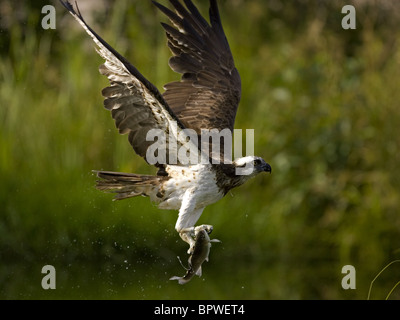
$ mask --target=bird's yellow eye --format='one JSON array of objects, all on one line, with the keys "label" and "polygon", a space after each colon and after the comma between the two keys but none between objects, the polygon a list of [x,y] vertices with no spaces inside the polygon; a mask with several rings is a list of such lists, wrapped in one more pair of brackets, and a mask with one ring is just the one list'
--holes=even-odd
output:
[{"label": "bird's yellow eye", "polygon": [[256,166],[261,164],[261,160],[259,159],[257,159],[253,161],[253,165],[255,165]]}]

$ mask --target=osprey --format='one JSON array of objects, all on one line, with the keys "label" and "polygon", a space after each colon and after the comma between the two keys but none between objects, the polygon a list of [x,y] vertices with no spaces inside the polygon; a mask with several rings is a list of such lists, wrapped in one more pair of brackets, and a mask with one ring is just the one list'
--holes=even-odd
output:
[{"label": "osprey", "polygon": [[[139,196],[147,196],[162,209],[180,210],[175,227],[181,238],[190,245],[188,252],[192,253],[195,242],[193,238],[195,225],[206,206],[216,202],[225,196],[229,190],[244,183],[261,172],[271,172],[271,167],[260,157],[248,156],[230,161],[213,161],[217,158],[224,159],[224,152],[208,157],[206,162],[189,163],[173,157],[164,157],[164,161],[149,161],[147,150],[154,144],[154,140],[148,139],[148,131],[155,130],[164,132],[165,148],[170,156],[183,146],[197,149],[201,153],[208,152],[212,145],[199,145],[200,138],[204,130],[233,131],[235,118],[241,95],[241,82],[239,74],[235,66],[231,51],[223,30],[216,0],[210,0],[209,24],[190,0],[184,0],[185,6],[177,0],[169,0],[176,12],[174,12],[153,0],[154,5],[169,18],[173,26],[163,23],[168,41],[168,45],[173,55],[168,62],[173,71],[182,74],[181,80],[165,85],[163,94],[151,83],[131,64],[88,26],[77,7],[76,11],[68,1],[59,0],[63,5],[81,25],[92,38],[97,46],[97,51],[106,62],[99,68],[100,73],[108,77],[111,85],[102,90],[105,108],[109,110],[121,134],[128,134],[129,141],[136,153],[159,169],[156,176],[104,171],[95,171],[101,180],[97,181],[97,188],[104,191],[116,193],[115,200]],[[199,140],[188,140],[187,128],[197,133]],[[237,173],[239,168],[247,168],[246,174]],[[211,232],[212,226],[205,225],[204,228]]]}]

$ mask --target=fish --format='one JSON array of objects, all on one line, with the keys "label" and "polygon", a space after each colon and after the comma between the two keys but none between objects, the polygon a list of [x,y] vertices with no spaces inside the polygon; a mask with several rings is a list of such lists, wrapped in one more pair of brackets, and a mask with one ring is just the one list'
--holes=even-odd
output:
[{"label": "fish", "polygon": [[213,230],[208,228],[209,227],[205,225],[195,227],[194,232],[195,244],[192,253],[188,259],[188,268],[183,267],[187,270],[185,275],[181,277],[177,276],[172,277],[168,280],[178,280],[178,283],[182,285],[187,283],[192,279],[194,275],[201,277],[202,273],[202,265],[204,261],[208,261],[211,246],[211,242],[222,242],[217,239],[210,239],[209,234]]}]

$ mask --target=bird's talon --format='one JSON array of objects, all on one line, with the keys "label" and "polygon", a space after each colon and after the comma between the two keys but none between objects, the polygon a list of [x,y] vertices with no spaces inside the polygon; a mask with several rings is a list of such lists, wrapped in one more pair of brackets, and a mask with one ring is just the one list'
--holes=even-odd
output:
[{"label": "bird's talon", "polygon": [[190,247],[187,251],[188,254],[191,255],[193,254],[194,250],[194,246],[193,245],[191,246]]},{"label": "bird's talon", "polygon": [[213,232],[213,227],[212,225],[208,225],[202,224],[204,225],[198,226],[196,227],[194,231],[195,231],[196,234],[196,230],[197,231],[201,229],[206,231],[209,234],[211,234],[212,230]]}]

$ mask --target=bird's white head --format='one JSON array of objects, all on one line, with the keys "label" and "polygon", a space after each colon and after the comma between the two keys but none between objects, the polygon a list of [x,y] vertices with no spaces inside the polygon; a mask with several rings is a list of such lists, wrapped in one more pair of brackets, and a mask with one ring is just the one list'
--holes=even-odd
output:
[{"label": "bird's white head", "polygon": [[259,173],[263,172],[267,172],[271,173],[272,171],[271,167],[267,162],[266,164],[265,160],[260,157],[254,156],[247,156],[240,158],[236,159],[233,163],[235,167],[236,171],[236,175],[241,175],[246,176],[249,178],[253,177]]}]

